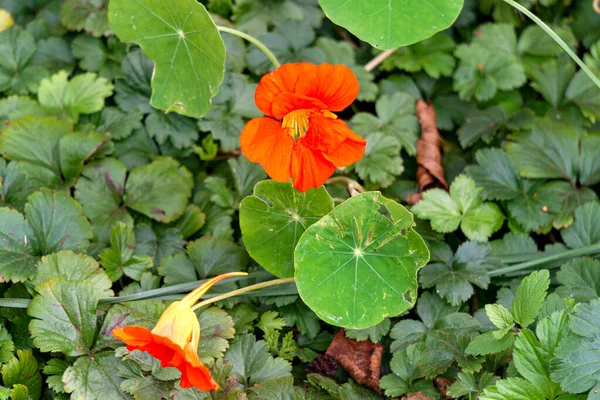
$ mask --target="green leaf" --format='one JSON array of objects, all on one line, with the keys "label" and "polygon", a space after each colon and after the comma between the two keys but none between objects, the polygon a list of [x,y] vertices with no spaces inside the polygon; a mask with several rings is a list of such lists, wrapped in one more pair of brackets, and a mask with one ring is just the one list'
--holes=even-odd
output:
[{"label": "green leaf", "polygon": [[241,380],[249,385],[266,380],[289,376],[291,371],[291,365],[286,361],[280,358],[274,358],[269,354],[266,342],[256,340],[253,334],[246,334],[241,336],[232,344],[225,354],[224,359],[233,365],[233,372]]},{"label": "green leaf", "polygon": [[14,354],[15,347],[14,343],[10,334],[5,327],[0,327],[0,363],[6,363],[13,358]]},{"label": "green leaf", "polygon": [[490,250],[489,246],[473,242],[465,242],[459,246],[454,257],[448,246],[430,246],[431,260],[427,267],[420,272],[419,281],[424,288],[436,287],[436,292],[455,307],[473,297],[474,289],[473,285],[486,289],[490,282],[488,271],[491,267],[486,260]]},{"label": "green leaf", "polygon": [[115,100],[121,109],[127,112],[131,112],[135,110],[139,110],[146,114],[154,110],[149,101],[152,94],[151,82],[152,78],[154,65],[152,61],[148,59],[140,49],[135,49],[128,54],[122,64],[122,72],[123,78],[117,80],[115,87]]},{"label": "green leaf", "polygon": [[561,231],[561,235],[566,245],[571,248],[574,249],[590,245],[600,241],[600,227],[597,222],[600,221],[600,203],[596,202],[591,202],[581,205],[575,209],[575,220],[572,225]]},{"label": "green leaf", "polygon": [[493,384],[499,379],[489,372],[483,372],[477,383],[473,374],[461,373],[457,374],[458,379],[447,391],[447,395],[457,398],[461,396],[470,396],[469,398],[473,398],[472,396],[477,396],[478,397],[485,387]]},{"label": "green leaf", "polygon": [[74,57],[79,60],[79,67],[85,71],[98,73],[99,75],[108,79],[112,79],[121,75],[121,63],[126,54],[126,46],[114,37],[108,38],[106,45],[101,39],[85,34],[76,37],[71,44],[71,49]]},{"label": "green leaf", "polygon": [[208,237],[204,237],[188,243],[187,248],[188,254],[201,280],[211,276],[215,276],[223,273],[237,271],[245,270],[248,261],[247,256],[244,250],[234,243],[223,239],[216,239]]},{"label": "green leaf", "polygon": [[42,257],[37,266],[37,272],[31,282],[36,285],[43,283],[49,279],[61,276],[65,276],[70,281],[87,281],[91,283],[94,291],[101,297],[110,297],[114,295],[111,289],[112,283],[105,272],[100,268],[98,263],[93,258],[83,254],[77,254],[71,251],[64,250]]},{"label": "green leaf", "polygon": [[559,383],[564,390],[571,393],[581,393],[596,388],[600,380],[600,352],[596,343],[600,338],[600,300],[594,300],[589,303],[579,305],[569,319],[570,330],[576,334],[570,335],[560,342],[555,353],[556,357],[551,362],[551,376],[552,380]]},{"label": "green leaf", "polygon": [[29,400],[30,398],[29,394],[29,390],[27,386],[20,384],[15,384],[10,392],[10,396],[11,400]]},{"label": "green leaf", "polygon": [[550,283],[548,270],[539,270],[532,273],[522,280],[518,288],[511,307],[511,312],[515,321],[523,328],[528,326],[533,323],[539,311],[546,296],[546,293]]},{"label": "green leaf", "polygon": [[111,32],[107,17],[106,2],[103,0],[65,0],[61,9],[61,22],[70,29],[79,31],[84,30],[91,33],[97,37],[110,34]]},{"label": "green leaf", "polygon": [[81,114],[91,114],[102,110],[104,106],[104,102],[106,98],[111,96],[113,92],[113,86],[109,81],[104,78],[98,78],[96,74],[90,73],[76,75],[73,79],[68,80],[68,72],[62,71],[41,82],[38,94],[38,100],[42,106],[53,112],[66,111],[71,118],[76,122]]},{"label": "green leaf", "polygon": [[334,0],[318,0],[325,13],[333,22],[346,28],[361,39],[369,43],[376,48],[387,49],[393,49],[421,41],[452,25],[458,16],[463,6],[463,0],[416,2],[405,2],[374,0],[367,3],[353,0],[348,1]]},{"label": "green leaf", "polygon": [[85,281],[69,281],[66,276],[60,276],[48,280],[37,286],[36,290],[39,294],[34,297],[29,306],[28,313],[33,319],[29,326],[35,344],[42,352],[59,351],[69,356],[75,356],[87,354],[91,351],[95,335],[97,318],[96,309],[99,294],[95,292],[92,283]]},{"label": "green leaf", "polygon": [[181,216],[184,212],[194,184],[191,173],[172,158],[165,157],[157,160],[147,165],[135,168],[130,172],[125,187],[125,193],[122,199],[128,207],[160,222],[172,222]]},{"label": "green leaf", "polygon": [[136,224],[135,228],[136,246],[136,255],[147,255],[154,259],[155,265],[159,265],[164,258],[174,254],[184,253],[184,248],[185,242],[179,230],[173,228],[165,229],[154,229],[146,224]]},{"label": "green leaf", "polygon": [[[42,391],[42,378],[38,368],[38,362],[30,350],[17,350],[17,355],[2,366],[2,375],[4,386],[10,388],[16,385],[22,385],[33,399],[39,399]],[[11,398],[15,399],[14,394],[11,394]],[[20,398],[29,399],[26,396]]]},{"label": "green leaf", "polygon": [[512,328],[514,324],[512,314],[511,316],[510,311],[503,306],[499,304],[486,304],[485,309],[486,313],[491,322],[500,330],[508,328]]},{"label": "green leaf", "polygon": [[[319,49],[311,48],[306,48],[315,41],[315,33],[313,28],[307,23],[301,20],[291,20],[287,16],[285,24],[277,24],[271,32],[263,34],[259,38],[273,53],[281,63],[287,63],[307,61],[317,64],[322,62],[324,57]],[[272,63],[262,51],[253,45],[249,50],[246,59],[248,64],[248,68],[256,75],[261,75],[267,73],[272,67]]]},{"label": "green leaf", "polygon": [[472,177],[478,186],[482,188],[481,194],[484,199],[489,200],[509,200],[519,196],[522,186],[521,180],[515,167],[511,160],[502,149],[494,148],[488,148],[477,151],[476,156],[477,165],[470,165],[467,169],[468,175]]},{"label": "green leaf", "polygon": [[122,199],[127,171],[125,165],[117,159],[107,158],[85,167],[81,176],[75,188],[75,197],[82,205],[84,214],[90,219],[95,236],[102,242],[108,242],[110,238],[111,228],[119,222],[133,227],[133,220],[126,210]]},{"label": "green leaf", "polygon": [[496,384],[485,389],[483,394],[478,398],[482,400],[537,400],[545,398],[544,393],[536,386],[521,378],[508,378],[508,379],[496,381]]},{"label": "green leaf", "polygon": [[22,215],[16,211],[5,208],[0,208],[0,219],[1,223],[0,238],[0,272],[4,280],[16,282],[24,281],[32,277],[36,271],[36,263],[37,259],[32,253],[32,244],[28,241],[34,236],[31,228]]},{"label": "green leaf", "polygon": [[378,324],[366,329],[351,329],[345,330],[345,336],[360,341],[369,340],[375,343],[381,341],[383,337],[387,335],[390,329],[391,324],[390,320],[386,318]]},{"label": "green leaf", "polygon": [[391,94],[385,94],[379,98],[375,105],[377,116],[363,112],[358,113],[352,118],[351,123],[353,129],[360,135],[372,141],[374,136],[378,133],[396,138],[400,144],[402,148],[406,150],[409,155],[414,155],[416,152],[415,144],[418,138],[419,127],[415,112],[416,103],[414,98],[407,93],[399,92]]},{"label": "green leaf", "polygon": [[56,358],[54,358],[49,360],[46,364],[43,369],[44,374],[48,376],[46,380],[49,387],[53,390],[58,393],[64,393],[64,385],[61,380],[64,373],[69,366],[69,365],[66,361]]},{"label": "green leaf", "polygon": [[201,312],[198,317],[201,329],[201,335],[202,339],[199,345],[198,352],[201,360],[205,363],[213,360],[217,358],[222,358],[224,353],[229,346],[228,340],[235,338],[235,332],[233,319],[224,311],[216,307],[211,307]]},{"label": "green leaf", "polygon": [[83,211],[80,205],[73,199],[62,192],[53,192],[47,189],[43,189],[30,196],[25,207],[25,214],[33,232],[31,240],[33,244],[33,251],[38,255],[44,255],[63,250],[84,251],[89,245],[89,240],[92,236],[90,224],[83,215]]},{"label": "green leaf", "polygon": [[98,400],[105,399],[126,400],[131,398],[124,393],[120,387],[122,379],[117,374],[117,369],[120,363],[119,359],[114,356],[114,352],[102,352],[94,354],[93,358],[87,357],[81,357],[77,359],[73,365],[67,369],[63,377],[66,392],[71,394],[71,398],[75,399]]},{"label": "green leaf", "polygon": [[[545,32],[538,25],[530,25],[524,29],[519,38],[518,45],[518,52],[534,56],[544,57],[557,56],[563,54],[564,50]],[[575,47],[577,44],[577,40],[569,29],[558,26],[554,26],[550,25],[552,30],[571,47]],[[561,63],[562,67],[565,67],[566,63]]]},{"label": "green leaf", "polygon": [[151,138],[155,139],[158,144],[164,144],[168,142],[178,149],[183,149],[191,147],[198,139],[199,134],[194,120],[181,115],[171,113],[167,114],[160,111],[155,110],[145,119],[145,124],[148,134]]},{"label": "green leaf", "polygon": [[121,140],[130,137],[134,131],[141,128],[142,126],[141,120],[143,115],[139,110],[132,111],[131,113],[126,113],[115,107],[106,107],[102,112],[102,124],[98,128],[98,133],[106,134],[110,134],[110,137],[115,140]]},{"label": "green leaf", "polygon": [[461,175],[452,182],[450,189],[450,194],[440,189],[432,189],[423,193],[423,200],[413,206],[412,211],[420,218],[430,220],[432,228],[438,232],[447,233],[455,231],[460,226],[465,235],[471,240],[486,241],[491,235],[502,227],[504,217],[498,206],[492,203],[483,203],[480,196],[481,188],[476,187],[474,181],[466,175]]},{"label": "green leaf", "polygon": [[423,70],[431,77],[437,79],[441,76],[451,76],[456,64],[456,61],[452,54],[455,44],[451,37],[442,33],[438,33],[430,38],[407,47],[402,47],[398,49],[382,64],[382,69],[389,70],[396,68],[414,73]]},{"label": "green leaf", "polygon": [[505,112],[499,108],[495,106],[481,110],[475,109],[468,112],[464,119],[464,123],[458,131],[459,140],[462,147],[467,148],[475,144],[477,141],[482,140],[487,143],[491,143],[496,133],[507,123]]},{"label": "green leaf", "polygon": [[520,331],[515,342],[515,348],[513,354],[515,365],[520,374],[544,392],[546,398],[551,398],[552,394],[560,391],[558,385],[550,380],[550,370],[549,365],[552,354],[548,353],[541,345],[531,331],[526,328]]},{"label": "green leaf", "polygon": [[265,399],[280,400],[292,400],[305,397],[296,396],[296,389],[301,393],[303,393],[301,389],[293,387],[293,377],[283,377],[281,378],[271,379],[254,387],[249,389],[248,399],[253,400]]},{"label": "green leaf", "polygon": [[133,42],[139,45],[145,53],[156,64],[152,81],[153,92],[151,102],[154,107],[169,112],[174,111],[180,114],[197,118],[206,114],[210,108],[211,98],[215,96],[223,79],[225,67],[225,46],[215,25],[203,5],[193,0],[184,0],[176,4],[164,3],[158,6],[149,0],[116,0],[109,3],[109,21],[117,36],[124,42]]},{"label": "green leaf", "polygon": [[352,197],[305,231],[295,249],[295,279],[299,294],[307,305],[322,319],[334,325],[355,329],[367,328],[381,322],[385,317],[398,315],[413,306],[416,300],[417,272],[429,260],[429,254],[422,239],[412,228],[414,224],[412,216],[405,208],[374,191]]},{"label": "green leaf", "polygon": [[513,344],[515,340],[513,335],[510,331],[500,338],[498,338],[494,335],[495,331],[489,331],[478,336],[471,342],[469,344],[465,351],[467,354],[478,355],[483,355],[499,353],[510,348]]},{"label": "green leaf", "polygon": [[0,33],[0,54],[4,54],[0,62],[0,93],[8,89],[17,94],[35,93],[37,91],[40,81],[48,75],[47,71],[42,68],[30,65],[30,61],[36,49],[34,39],[30,34],[17,25]]},{"label": "green leaf", "polygon": [[511,135],[506,146],[507,153],[514,163],[521,176],[529,178],[555,178],[568,179],[574,183],[577,178],[577,168],[579,153],[579,132],[572,127],[545,119],[537,119],[532,132],[522,132]]},{"label": "green leaf", "polygon": [[473,97],[479,101],[485,101],[491,99],[500,90],[510,90],[520,87],[527,81],[524,70],[516,55],[517,42],[513,27],[506,24],[486,24],[479,27],[470,45],[462,44],[457,47],[455,54],[460,61],[459,66],[454,74],[454,86],[462,100],[471,100]]},{"label": "green leaf", "polygon": [[[417,391],[418,383],[425,383],[417,381],[422,378],[422,374],[418,365],[424,355],[424,349],[416,345],[411,345],[405,349],[394,353],[390,365],[393,374],[383,376],[381,380],[381,386],[387,396],[396,397],[406,394],[411,394]],[[428,382],[431,391],[431,382]]]},{"label": "green leaf", "polygon": [[578,258],[562,265],[560,270],[557,274],[556,278],[561,285],[556,289],[556,293],[561,296],[567,298],[573,298],[577,303],[589,301],[600,298],[600,263],[598,260],[586,258]]},{"label": "green leaf", "polygon": [[354,169],[361,178],[377,184],[381,187],[386,187],[392,184],[396,176],[400,175],[404,170],[403,162],[399,155],[401,149],[397,138],[385,136],[381,133],[376,133],[369,136],[363,158],[354,165]]},{"label": "green leaf", "polygon": [[558,60],[551,60],[535,67],[528,72],[532,80],[531,86],[542,95],[547,102],[555,108],[558,108],[563,100],[567,87],[575,74],[575,66],[571,63],[558,62]]},{"label": "green leaf", "polygon": [[[600,106],[600,90],[589,78],[583,71],[578,71],[575,75],[574,79],[571,81],[565,93],[565,98],[577,105],[585,116],[593,122],[596,122],[600,117],[600,113],[598,109]],[[597,64],[594,71],[597,76],[600,69],[600,64]]]},{"label": "green leaf", "polygon": [[240,205],[240,226],[244,243],[251,257],[255,259],[263,268],[279,277],[291,277],[294,272],[294,250],[303,233],[309,227],[334,208],[333,200],[323,187],[315,189],[302,193],[292,188],[291,183],[281,183],[269,180],[257,183],[254,189],[254,195],[244,198]]},{"label": "green leaf", "polygon": [[40,117],[33,115],[29,115],[10,122],[10,125],[5,129],[0,137],[0,152],[7,160],[14,160],[23,161],[41,166],[51,171],[54,175],[59,176],[59,161],[57,156],[59,143],[60,138],[72,131],[72,124],[64,121],[60,121],[54,117]]},{"label": "green leaf", "polygon": [[112,229],[110,238],[111,248],[105,250],[99,255],[100,261],[108,276],[113,282],[121,278],[123,274],[137,281],[141,279],[143,273],[153,267],[153,260],[148,256],[134,256],[135,247],[136,247],[135,237],[132,227],[127,225],[122,222],[118,222]]}]

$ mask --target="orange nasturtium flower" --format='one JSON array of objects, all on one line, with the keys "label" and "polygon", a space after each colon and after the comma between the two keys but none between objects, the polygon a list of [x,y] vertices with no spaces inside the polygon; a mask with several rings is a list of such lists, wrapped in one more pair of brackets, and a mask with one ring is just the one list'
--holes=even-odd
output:
[{"label": "orange nasturtium flower", "polygon": [[219,386],[212,377],[209,370],[201,362],[197,352],[200,336],[200,327],[197,316],[191,308],[216,282],[231,277],[248,275],[242,272],[234,272],[220,275],[206,282],[185,296],[182,300],[173,302],[164,312],[159,319],[154,329],[150,330],[144,327],[134,326],[117,327],[111,332],[115,337],[126,343],[129,351],[138,350],[145,351],[162,362],[162,367],[176,367],[181,373],[180,387],[184,388],[195,387],[203,391],[216,390]]},{"label": "orange nasturtium flower", "polygon": [[337,167],[347,166],[359,160],[364,154],[366,141],[355,133],[331,111],[340,112],[353,102],[359,91],[358,80],[350,69],[342,65],[322,64],[317,66],[309,63],[293,63],[284,65],[262,77],[255,92],[255,100],[257,107],[267,116],[250,120],[243,129],[240,140],[242,153],[251,161],[260,163],[270,177],[276,181],[287,182],[292,178],[294,187],[302,192],[321,186],[331,176]]}]

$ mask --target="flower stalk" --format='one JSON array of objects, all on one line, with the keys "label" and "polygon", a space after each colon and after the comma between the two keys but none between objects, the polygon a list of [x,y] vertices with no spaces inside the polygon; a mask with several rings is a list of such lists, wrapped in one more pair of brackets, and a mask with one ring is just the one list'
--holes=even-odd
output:
[{"label": "flower stalk", "polygon": [[258,47],[269,59],[275,67],[275,68],[279,68],[281,65],[276,57],[269,49],[266,45],[256,38],[252,36],[240,31],[235,29],[222,26],[216,26],[219,31],[228,33],[239,37],[246,40],[251,43]]}]

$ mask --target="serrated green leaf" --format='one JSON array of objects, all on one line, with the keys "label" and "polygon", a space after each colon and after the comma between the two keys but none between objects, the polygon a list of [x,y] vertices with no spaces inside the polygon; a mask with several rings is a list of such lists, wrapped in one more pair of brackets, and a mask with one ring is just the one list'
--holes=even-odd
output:
[{"label": "serrated green leaf", "polygon": [[514,325],[512,316],[510,313],[510,311],[503,306],[499,304],[487,304],[485,308],[486,313],[491,322],[499,329],[504,329],[508,327],[512,327]]},{"label": "serrated green leaf", "polygon": [[509,379],[496,381],[496,384],[485,389],[483,393],[479,398],[483,400],[536,400],[545,398],[544,393],[536,386],[521,378],[507,378]]},{"label": "serrated green leaf", "polygon": [[473,242],[465,242],[459,246],[454,257],[448,246],[431,246],[431,263],[419,273],[419,281],[424,288],[436,287],[436,292],[455,307],[473,296],[474,290],[473,285],[483,288],[487,288],[489,281],[488,270],[490,266],[486,260],[490,250],[489,246]]},{"label": "serrated green leaf", "polygon": [[550,283],[548,270],[539,270],[532,273],[522,280],[518,288],[511,307],[511,312],[515,321],[524,328],[533,323],[539,311],[546,296],[546,292]]},{"label": "serrated green leaf", "polygon": [[482,187],[481,195],[484,199],[499,200],[509,200],[518,196],[521,191],[521,179],[511,160],[502,149],[494,148],[488,148],[477,151],[476,158],[478,165],[472,165],[467,168],[467,172],[475,181],[478,186]]},{"label": "serrated green leaf", "polygon": [[35,93],[42,79],[48,76],[47,71],[43,68],[30,65],[30,61],[36,49],[35,41],[31,34],[17,25],[0,33],[0,54],[4,55],[0,61],[0,93],[8,89],[17,94]]},{"label": "serrated green leaf", "polygon": [[106,98],[112,95],[113,91],[113,85],[104,78],[99,78],[93,73],[80,74],[69,80],[67,72],[62,71],[47,79],[43,80],[40,84],[38,95],[38,100],[41,105],[54,112],[65,111],[74,121],[78,121],[80,114],[91,114],[102,110]]},{"label": "serrated green leaf", "polygon": [[439,232],[446,233],[454,231],[460,226],[467,237],[472,240],[485,241],[495,232],[501,228],[505,217],[494,203],[483,203],[479,194],[482,189],[475,186],[475,182],[466,175],[459,175],[450,186],[450,194],[440,189],[432,189],[423,193],[423,199],[411,209],[420,218],[430,220],[432,228]]},{"label": "serrated green leaf", "polygon": [[515,339],[513,333],[509,332],[499,339],[494,335],[494,331],[489,331],[478,336],[471,342],[469,344],[465,351],[467,354],[478,355],[483,355],[499,353],[510,348],[514,343]]},{"label": "serrated green leaf", "polygon": [[29,326],[35,345],[45,352],[52,351],[60,351],[66,355],[73,356],[88,354],[92,348],[97,323],[96,309],[98,298],[98,293],[94,292],[94,286],[88,281],[69,281],[65,275],[47,280],[35,288],[39,294],[33,298],[28,308],[28,313],[33,319]]},{"label": "serrated green leaf", "polygon": [[233,365],[233,373],[237,375],[241,380],[248,383],[249,385],[266,380],[289,376],[291,371],[291,365],[286,361],[280,358],[274,358],[269,354],[265,341],[256,341],[254,336],[250,334],[241,335],[238,340],[232,343],[225,354],[224,359]]},{"label": "serrated green leaf", "polygon": [[412,73],[423,70],[431,77],[437,79],[441,76],[450,76],[454,70],[456,61],[452,54],[455,44],[452,38],[442,33],[438,33],[430,38],[407,47],[401,47],[396,51],[383,63],[382,68],[391,71],[394,67]]},{"label": "serrated green leaf", "polygon": [[106,134],[110,134],[110,137],[115,140],[121,140],[130,137],[134,131],[142,127],[142,114],[140,110],[135,110],[129,113],[125,113],[114,107],[108,107],[102,110],[102,124],[97,128],[98,133]]},{"label": "serrated green leaf", "polygon": [[205,363],[224,356],[223,354],[229,346],[228,340],[235,338],[235,332],[233,319],[224,311],[215,307],[211,307],[201,312],[198,317],[201,329],[201,335],[202,339],[199,344],[198,352],[201,360]]},{"label": "serrated green leaf", "polygon": [[378,324],[366,329],[349,329],[345,331],[345,336],[360,341],[369,340],[375,343],[380,342],[383,337],[387,335],[390,329],[391,325],[390,320],[386,318]]},{"label": "serrated green leaf", "polygon": [[190,172],[176,161],[170,158],[163,158],[145,166],[134,168],[129,174],[125,188],[123,200],[128,207],[158,221],[165,222],[172,222],[182,215],[187,205],[194,184]]},{"label": "serrated green leaf", "polygon": [[127,225],[122,222],[118,222],[112,229],[110,238],[111,248],[105,250],[99,255],[102,266],[106,271],[110,280],[115,281],[119,279],[124,274],[137,281],[141,279],[143,273],[153,267],[153,260],[148,256],[134,256],[135,246],[135,238],[132,227]]},{"label": "serrated green leaf", "polygon": [[573,224],[567,228],[561,231],[561,235],[566,245],[573,249],[597,243],[600,239],[600,227],[597,222],[600,218],[600,203],[596,202],[592,202],[581,205],[575,209],[575,219]]},{"label": "serrated green leaf", "polygon": [[96,237],[102,242],[109,242],[112,225],[122,222],[129,226],[133,226],[133,220],[126,210],[122,200],[127,170],[124,164],[116,159],[107,158],[85,167],[75,189],[75,197],[82,205],[84,214],[90,219]]},{"label": "serrated green leaf", "polygon": [[374,133],[368,138],[364,156],[361,160],[354,164],[354,168],[359,176],[363,179],[376,183],[381,187],[386,187],[391,185],[396,176],[400,175],[404,170],[403,162],[399,155],[400,151],[400,145],[397,139],[393,137],[387,137],[380,133]]},{"label": "serrated green leaf", "polygon": [[294,190],[290,183],[281,183],[273,181],[264,181],[258,183],[254,188],[254,195],[245,198],[240,205],[240,226],[244,243],[250,255],[266,270],[280,277],[288,277],[294,274],[294,250],[303,233],[309,227],[334,208],[333,201],[324,188],[312,189],[304,193]]},{"label": "serrated green leaf", "polygon": [[104,271],[94,259],[84,254],[77,254],[71,251],[64,250],[42,257],[37,266],[37,271],[31,282],[36,285],[40,284],[49,279],[65,275],[68,280],[77,281],[87,281],[91,283],[95,293],[102,297],[110,297],[114,295],[111,289],[112,283]]},{"label": "serrated green leaf", "polygon": [[47,375],[46,381],[49,387],[53,390],[58,393],[64,393],[64,385],[61,380],[64,373],[69,366],[69,363],[60,359],[54,358],[49,360],[46,364],[43,369],[44,374]]},{"label": "serrated green leaf", "polygon": [[117,369],[120,360],[115,357],[113,352],[102,352],[94,354],[93,358],[87,357],[79,357],[72,366],[67,369],[63,377],[66,392],[71,394],[71,398],[81,400],[121,399],[126,400],[130,398],[121,390],[120,385],[122,379],[117,374]]},{"label": "serrated green leaf", "polygon": [[532,82],[531,86],[542,95],[547,102],[555,108],[558,108],[563,100],[568,85],[575,74],[575,67],[570,63],[558,62],[558,60],[552,60],[531,69],[527,72],[531,76]]},{"label": "serrated green leaf", "polygon": [[27,238],[33,238],[33,233],[29,225],[21,214],[16,211],[5,208],[0,208],[0,218],[2,229],[0,233],[2,240],[0,240],[0,269],[3,280],[17,282],[24,281],[30,278],[35,274],[37,258],[32,253],[32,245]]},{"label": "serrated green leaf", "polygon": [[225,67],[225,46],[214,23],[203,5],[191,0],[180,1],[175,5],[166,2],[158,6],[151,1],[116,0],[110,2],[108,15],[111,26],[119,38],[124,42],[133,42],[139,45],[145,53],[156,65],[152,78],[152,86],[153,90],[151,102],[153,106],[167,112],[174,111],[180,114],[197,118],[206,114],[210,108],[211,100],[218,92],[218,88],[223,79]]},{"label": "serrated green leaf", "polygon": [[579,302],[585,302],[600,298],[600,262],[594,259],[580,258],[571,261],[562,265],[560,270],[557,274],[556,278],[561,285],[556,289],[556,293],[565,298],[572,298]]},{"label": "serrated green leaf", "polygon": [[110,34],[111,32],[107,17],[106,0],[65,0],[61,9],[61,22],[71,29],[79,31],[84,30],[91,33],[97,37]]},{"label": "serrated green leaf", "polygon": [[[38,362],[30,350],[17,350],[17,355],[2,366],[2,376],[4,385],[9,388],[16,386],[11,393],[11,398],[16,400],[17,398],[26,400],[30,397],[35,399],[39,399],[42,391],[42,380],[41,375],[38,369]],[[25,397],[18,397],[14,395],[15,389],[25,393]],[[20,385],[22,389],[17,389]]]},{"label": "serrated green leaf", "polygon": [[135,110],[139,110],[146,114],[152,112],[153,108],[150,104],[150,100],[152,93],[151,83],[154,65],[144,54],[139,48],[130,52],[122,64],[122,72],[123,78],[116,81],[115,88],[115,100],[121,109],[127,112],[131,112]]}]

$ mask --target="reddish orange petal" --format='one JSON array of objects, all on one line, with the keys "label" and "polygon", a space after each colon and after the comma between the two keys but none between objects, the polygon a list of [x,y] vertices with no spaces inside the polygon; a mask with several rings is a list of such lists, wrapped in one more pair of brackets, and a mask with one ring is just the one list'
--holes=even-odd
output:
[{"label": "reddish orange petal", "polygon": [[347,125],[344,121],[327,117],[321,113],[314,113],[309,122],[310,126],[304,141],[305,145],[316,150],[319,150],[323,153],[324,157],[338,167],[347,166],[359,160],[364,154],[366,143],[365,139],[355,134]]},{"label": "reddish orange petal", "polygon": [[296,86],[296,93],[317,99],[326,104],[328,110],[333,111],[341,111],[350,105],[355,99],[358,94],[360,87],[357,79],[353,72],[347,67],[343,65],[334,65],[325,63],[316,67],[312,76],[299,80]]},{"label": "reddish orange petal", "polygon": [[291,172],[292,172],[293,184],[295,188],[302,192],[305,192],[310,189],[322,186],[328,178],[332,175],[335,170],[336,166],[326,159],[320,151],[307,147],[304,142],[305,137],[297,141],[294,148]]},{"label": "reddish orange petal", "polygon": [[274,98],[271,111],[274,118],[280,120],[291,111],[307,109],[309,110],[313,109],[319,110],[326,109],[328,106],[319,100],[299,94],[291,93],[281,93]]},{"label": "reddish orange petal", "polygon": [[296,93],[296,86],[299,80],[311,75],[316,66],[309,63],[291,63],[286,64],[263,76],[259,83],[255,93],[255,102],[258,108],[268,116],[273,116],[272,111],[272,106],[274,101],[277,96],[283,93]]},{"label": "reddish orange petal", "polygon": [[281,182],[288,182],[290,178],[290,172],[292,153],[294,142],[291,136],[282,127],[280,122],[267,117],[251,119],[245,126],[241,134],[240,141],[242,153],[251,161],[260,163],[270,177],[275,180]]},{"label": "reddish orange petal", "polygon": [[195,387],[203,391],[217,390],[219,386],[212,377],[207,367],[202,364],[196,352],[190,349],[186,350],[186,363],[180,369],[182,376],[180,384],[181,388]]}]

